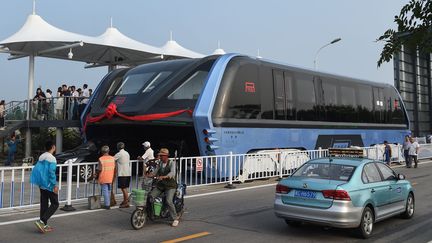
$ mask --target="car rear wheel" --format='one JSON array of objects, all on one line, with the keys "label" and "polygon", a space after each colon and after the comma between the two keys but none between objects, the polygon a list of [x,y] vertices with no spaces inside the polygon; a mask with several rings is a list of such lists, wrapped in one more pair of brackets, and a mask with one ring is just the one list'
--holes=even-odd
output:
[{"label": "car rear wheel", "polygon": [[415,209],[415,204],[414,197],[412,193],[409,193],[406,203],[406,208],[405,212],[401,214],[402,218],[407,219],[409,219],[413,217]]},{"label": "car rear wheel", "polygon": [[369,207],[366,207],[363,212],[362,215],[360,224],[358,228],[357,229],[357,233],[358,233],[360,237],[365,239],[370,237],[372,234],[374,222],[374,215],[372,211]]},{"label": "car rear wheel", "polygon": [[287,224],[291,227],[299,227],[301,226],[301,222],[299,221],[289,220],[285,219],[286,224]]}]

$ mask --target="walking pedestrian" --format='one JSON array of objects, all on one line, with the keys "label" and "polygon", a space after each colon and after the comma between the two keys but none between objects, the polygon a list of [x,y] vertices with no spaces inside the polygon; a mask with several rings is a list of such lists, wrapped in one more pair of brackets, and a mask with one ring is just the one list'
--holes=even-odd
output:
[{"label": "walking pedestrian", "polygon": [[107,145],[103,146],[102,145],[101,151],[102,155],[99,159],[98,170],[98,181],[101,186],[104,199],[104,206],[101,207],[105,209],[110,209],[110,197],[112,186],[113,180],[114,182],[115,162],[115,158],[109,155],[109,148]]},{"label": "walking pedestrian", "polygon": [[131,175],[130,166],[130,157],[129,153],[125,150],[125,144],[122,142],[118,142],[117,145],[118,152],[114,157],[116,161],[116,171],[118,183],[118,188],[120,188],[123,194],[123,201],[120,205],[119,207],[122,208],[129,208],[128,193],[127,187],[128,188],[130,184]]},{"label": "walking pedestrian", "polygon": [[412,163],[413,161],[414,163],[414,168],[417,168],[418,166],[418,151],[420,146],[419,145],[417,141],[415,141],[413,137],[409,137],[411,138],[409,139],[411,144],[410,146],[409,153],[410,160],[410,164],[409,168],[411,167]]},{"label": "walking pedestrian", "polygon": [[386,163],[386,164],[390,166],[391,164],[392,151],[390,145],[389,146],[388,141],[384,141],[384,147],[385,145],[384,154],[384,160]]},{"label": "walking pedestrian", "polygon": [[8,151],[7,162],[6,160],[5,166],[11,166],[14,161],[14,157],[17,150],[17,144],[21,141],[16,139],[15,131],[10,137],[9,141],[7,141]]},{"label": "walking pedestrian", "polygon": [[[55,213],[59,206],[58,197],[58,189],[56,177],[56,167],[57,163],[56,159],[53,155],[56,149],[55,144],[51,141],[46,141],[45,146],[46,152],[41,155],[37,163],[33,169],[30,179],[30,183],[37,185],[40,189],[40,219],[35,222],[36,227],[38,228],[41,233],[51,232],[54,229],[48,225],[48,221],[53,214]],[[50,205],[48,208],[48,200]]]},{"label": "walking pedestrian", "polygon": [[410,136],[406,134],[405,139],[403,143],[403,150],[406,166],[407,168],[411,167],[409,155],[409,149],[411,145],[410,141],[408,140],[410,140]]}]

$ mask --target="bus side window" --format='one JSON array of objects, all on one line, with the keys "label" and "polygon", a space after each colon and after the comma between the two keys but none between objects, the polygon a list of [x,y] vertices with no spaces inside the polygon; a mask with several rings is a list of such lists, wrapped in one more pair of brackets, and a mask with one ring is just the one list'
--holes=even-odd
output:
[{"label": "bus side window", "polygon": [[310,121],[315,121],[319,119],[317,112],[318,112],[316,104],[315,87],[314,88],[313,76],[309,74],[298,73],[295,77],[296,81],[296,90],[297,98],[296,102],[297,112],[297,120]]}]

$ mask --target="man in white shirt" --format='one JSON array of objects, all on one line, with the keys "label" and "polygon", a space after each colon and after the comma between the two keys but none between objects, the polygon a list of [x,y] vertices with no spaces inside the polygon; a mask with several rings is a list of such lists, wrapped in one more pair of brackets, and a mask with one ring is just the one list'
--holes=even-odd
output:
[{"label": "man in white shirt", "polygon": [[409,146],[409,151],[410,163],[408,167],[408,168],[412,168],[411,167],[413,160],[415,164],[414,167],[415,168],[417,168],[418,164],[418,159],[417,159],[419,147],[420,147],[417,141],[415,141],[413,137],[409,137],[411,138],[409,139],[411,143],[410,148]]},{"label": "man in white shirt", "polygon": [[82,96],[82,100],[80,102],[78,110],[79,115],[80,117],[84,110],[86,105],[88,104],[89,100],[89,98],[90,94],[87,83],[83,85]]},{"label": "man in white shirt", "polygon": [[117,144],[118,153],[114,156],[116,163],[116,168],[118,184],[118,188],[122,190],[123,196],[123,201],[120,205],[119,207],[122,208],[128,208],[129,206],[128,197],[128,193],[127,188],[129,187],[130,183],[131,176],[130,163],[130,157],[129,153],[125,150],[125,145],[122,141]]},{"label": "man in white shirt", "polygon": [[143,155],[138,157],[138,161],[139,160],[144,162],[143,171],[143,175],[144,177],[146,168],[145,163],[150,160],[154,159],[154,151],[152,150],[150,142],[146,141],[145,142],[141,144],[143,145],[145,152]]},{"label": "man in white shirt", "polygon": [[82,104],[86,104],[85,105],[88,103],[90,94],[89,92],[88,85],[86,84],[83,85],[82,98],[83,96]]}]

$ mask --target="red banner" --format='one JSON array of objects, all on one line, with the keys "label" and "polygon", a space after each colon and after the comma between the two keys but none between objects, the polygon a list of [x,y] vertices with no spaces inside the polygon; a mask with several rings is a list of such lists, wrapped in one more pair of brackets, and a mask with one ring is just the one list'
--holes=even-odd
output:
[{"label": "red banner", "polygon": [[151,114],[132,116],[125,115],[117,111],[117,105],[113,103],[110,103],[106,109],[104,114],[94,117],[87,117],[84,125],[83,128],[85,131],[87,123],[93,123],[98,122],[104,119],[112,119],[115,115],[126,120],[137,121],[145,121],[156,120],[160,119],[179,115],[186,112],[187,113],[191,116],[192,116],[193,111],[188,109],[173,111],[174,112],[163,113]]}]

